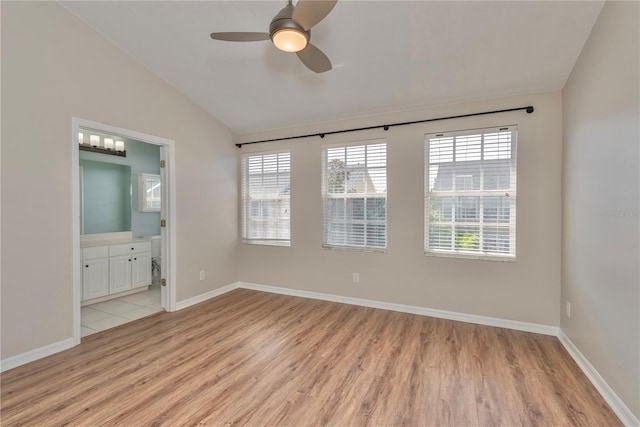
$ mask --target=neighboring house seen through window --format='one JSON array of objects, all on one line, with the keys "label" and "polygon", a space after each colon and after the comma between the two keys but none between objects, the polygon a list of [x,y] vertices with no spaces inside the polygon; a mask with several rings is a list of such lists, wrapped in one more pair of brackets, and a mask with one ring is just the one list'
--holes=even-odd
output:
[{"label": "neighboring house seen through window", "polygon": [[433,255],[447,255],[499,259],[514,259],[516,254],[516,150],[517,127],[512,126],[503,128],[474,130],[462,132],[426,135],[425,142],[426,184],[425,205],[425,253]]},{"label": "neighboring house seen through window", "polygon": [[257,154],[243,155],[241,162],[242,184],[242,239],[244,243],[286,246],[290,246],[290,152],[280,152],[279,153]]},{"label": "neighboring house seen through window", "polygon": [[387,243],[387,217],[386,206],[387,180],[386,143],[374,142],[364,144],[323,148],[323,179],[322,192],[324,207],[324,247],[341,247],[376,250],[385,250]]}]

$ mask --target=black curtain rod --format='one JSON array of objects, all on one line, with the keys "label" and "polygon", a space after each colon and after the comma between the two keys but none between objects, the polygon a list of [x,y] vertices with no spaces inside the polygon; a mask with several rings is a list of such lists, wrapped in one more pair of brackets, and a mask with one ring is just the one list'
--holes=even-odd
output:
[{"label": "black curtain rod", "polygon": [[239,148],[245,145],[296,139],[312,137],[318,136],[323,139],[326,135],[328,135],[382,128],[386,131],[392,127],[410,125],[414,124],[453,119],[501,113],[525,110],[529,114],[533,113],[535,107],[531,106],[525,106],[527,107],[522,107],[473,113],[435,118],[413,121],[371,126],[326,132],[270,139],[255,141],[234,144]]}]

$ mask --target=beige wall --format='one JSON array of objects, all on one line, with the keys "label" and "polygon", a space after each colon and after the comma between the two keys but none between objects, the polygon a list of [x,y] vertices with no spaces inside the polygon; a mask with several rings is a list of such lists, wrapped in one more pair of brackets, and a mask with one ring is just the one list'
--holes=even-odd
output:
[{"label": "beige wall", "polygon": [[605,5],[563,91],[564,119],[562,303],[571,301],[571,317],[562,316],[562,329],[636,416],[640,419],[640,234],[639,230],[640,214],[639,197],[640,193],[639,152],[640,141],[639,28],[640,7],[638,2],[609,2]]},{"label": "beige wall", "polygon": [[[242,244],[239,249],[239,280],[248,282],[495,317],[555,326],[559,326],[560,279],[562,106],[560,93],[556,92],[359,119],[283,131],[243,136],[244,141],[284,135],[293,135],[505,108],[533,105],[537,110],[529,116],[524,111],[392,128],[387,132],[379,130],[245,146],[243,152],[290,147],[292,159],[291,217],[292,243],[291,248],[259,246]],[[423,255],[423,223],[424,133],[518,124],[517,262],[507,262],[427,257]],[[386,137],[388,154],[388,248],[385,254],[322,249],[321,145]],[[352,284],[352,272],[360,272],[360,284]]]},{"label": "beige wall", "polygon": [[[72,337],[72,269],[71,116],[176,140],[177,232],[177,301],[182,300],[236,281],[237,209],[237,149],[232,143],[233,134],[208,114],[55,2],[2,2],[2,8],[2,243],[2,330],[2,359]],[[207,270],[207,281],[198,281],[199,270]]]}]

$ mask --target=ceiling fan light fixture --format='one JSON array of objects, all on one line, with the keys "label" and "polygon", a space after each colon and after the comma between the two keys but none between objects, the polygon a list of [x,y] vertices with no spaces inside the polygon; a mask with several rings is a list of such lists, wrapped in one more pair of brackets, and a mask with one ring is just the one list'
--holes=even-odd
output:
[{"label": "ceiling fan light fixture", "polygon": [[215,40],[242,42],[260,41],[270,39],[275,47],[284,52],[295,53],[300,61],[310,70],[316,73],[323,73],[332,69],[331,61],[321,50],[309,42],[311,35],[311,28],[324,19],[333,8],[338,0],[297,0],[295,7],[292,0],[288,0],[287,5],[276,14],[269,25],[269,32],[215,32],[210,34],[211,38]]},{"label": "ceiling fan light fixture", "polygon": [[304,49],[308,43],[308,37],[306,33],[294,28],[283,28],[275,32],[272,37],[273,44],[279,49],[286,52],[298,52]]}]

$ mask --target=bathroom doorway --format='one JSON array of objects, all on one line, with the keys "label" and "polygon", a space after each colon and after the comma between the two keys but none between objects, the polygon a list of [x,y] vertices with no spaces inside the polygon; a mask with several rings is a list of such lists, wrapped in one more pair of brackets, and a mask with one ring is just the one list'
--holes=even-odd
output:
[{"label": "bathroom doorway", "polygon": [[[73,255],[74,341],[77,345],[82,337],[162,310],[173,311],[175,306],[175,210],[174,199],[175,179],[173,173],[174,141],[78,118],[72,118]],[[116,180],[126,191],[112,190],[124,198],[121,210],[117,201],[107,202],[95,194],[105,192],[104,184]],[[97,212],[101,214],[112,209],[120,214],[111,213],[105,218],[95,218]],[[99,189],[93,192],[86,186],[96,181]],[[117,287],[116,282],[126,284],[123,288]],[[124,255],[118,251],[135,251]],[[116,173],[120,173],[124,178],[118,179]]]}]

